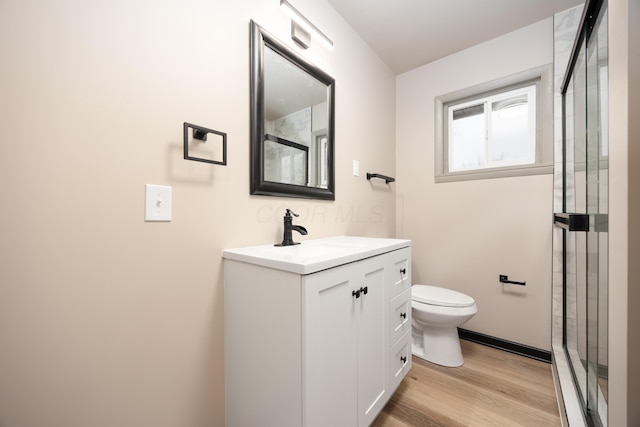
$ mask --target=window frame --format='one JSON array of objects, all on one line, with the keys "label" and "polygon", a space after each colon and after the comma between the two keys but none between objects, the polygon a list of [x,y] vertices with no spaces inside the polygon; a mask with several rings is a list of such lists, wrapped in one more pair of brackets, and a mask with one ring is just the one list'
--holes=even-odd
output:
[{"label": "window frame", "polygon": [[[468,88],[436,97],[435,106],[435,183],[519,176],[553,173],[553,85],[552,64],[542,66]],[[447,142],[448,112],[447,106],[457,105],[474,100],[486,98],[490,96],[531,85],[536,84],[536,135],[535,162],[531,164],[525,164],[484,168],[460,171],[448,171],[448,156],[449,148]]]}]

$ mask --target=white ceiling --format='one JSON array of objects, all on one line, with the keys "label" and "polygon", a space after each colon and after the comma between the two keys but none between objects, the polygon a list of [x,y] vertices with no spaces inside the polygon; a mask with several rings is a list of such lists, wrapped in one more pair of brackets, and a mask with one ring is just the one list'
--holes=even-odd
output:
[{"label": "white ceiling", "polygon": [[399,74],[472,46],[552,16],[556,13],[583,3],[585,0],[327,0],[359,34],[363,39],[395,73]]}]

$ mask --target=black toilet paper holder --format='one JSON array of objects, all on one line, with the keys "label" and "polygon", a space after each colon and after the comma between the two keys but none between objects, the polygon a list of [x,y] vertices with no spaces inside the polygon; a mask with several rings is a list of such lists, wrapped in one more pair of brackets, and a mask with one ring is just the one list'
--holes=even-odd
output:
[{"label": "black toilet paper holder", "polygon": [[526,284],[526,282],[513,281],[509,280],[507,275],[499,275],[499,280],[501,283],[512,284],[516,285],[525,286]]}]

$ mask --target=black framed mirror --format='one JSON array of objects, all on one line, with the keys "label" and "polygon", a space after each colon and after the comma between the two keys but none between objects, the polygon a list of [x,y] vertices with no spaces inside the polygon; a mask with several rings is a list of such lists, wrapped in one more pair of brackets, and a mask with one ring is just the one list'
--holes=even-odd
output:
[{"label": "black framed mirror", "polygon": [[286,46],[253,21],[251,22],[251,194],[331,200],[335,200],[334,143],[334,126],[335,82],[333,78]]}]

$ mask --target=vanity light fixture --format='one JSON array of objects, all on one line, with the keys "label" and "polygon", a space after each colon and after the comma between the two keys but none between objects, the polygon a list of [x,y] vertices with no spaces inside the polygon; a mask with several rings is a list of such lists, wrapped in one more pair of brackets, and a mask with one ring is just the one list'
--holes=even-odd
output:
[{"label": "vanity light fixture", "polygon": [[292,18],[291,25],[291,35],[293,40],[305,49],[309,47],[310,41],[310,34],[313,34],[326,48],[331,49],[333,48],[333,42],[321,31],[296,9],[286,0],[280,0],[280,5],[288,15]]}]

